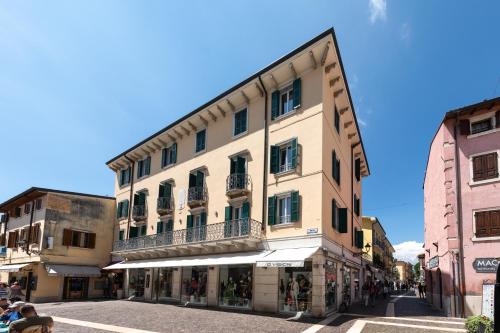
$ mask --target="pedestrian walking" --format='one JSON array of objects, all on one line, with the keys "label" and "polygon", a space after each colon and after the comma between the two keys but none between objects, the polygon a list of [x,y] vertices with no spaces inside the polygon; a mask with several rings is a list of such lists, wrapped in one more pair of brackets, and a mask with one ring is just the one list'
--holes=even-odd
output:
[{"label": "pedestrian walking", "polygon": [[386,299],[387,299],[387,298],[389,291],[388,283],[386,280],[383,287],[383,298]]},{"label": "pedestrian walking", "polygon": [[20,301],[24,295],[22,292],[22,291],[21,287],[17,281],[16,281],[11,285],[10,289],[9,298],[11,301],[12,302]]},{"label": "pedestrian walking", "polygon": [[423,287],[421,283],[419,281],[418,286],[419,299],[420,297],[422,300],[423,296]]},{"label": "pedestrian walking", "polygon": [[362,291],[363,303],[365,307],[368,307],[369,297],[369,282],[367,281],[365,281],[362,287]]},{"label": "pedestrian walking", "polygon": [[375,305],[375,298],[377,293],[377,289],[375,284],[371,281],[370,280],[369,289],[369,298],[370,304],[373,308]]}]

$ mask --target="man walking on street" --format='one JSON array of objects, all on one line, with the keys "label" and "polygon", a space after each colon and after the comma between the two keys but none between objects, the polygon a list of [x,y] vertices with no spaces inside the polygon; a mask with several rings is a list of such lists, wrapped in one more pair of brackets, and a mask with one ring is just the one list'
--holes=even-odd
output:
[{"label": "man walking on street", "polygon": [[419,281],[418,285],[418,289],[419,297],[421,300],[423,297],[423,288],[421,283]]}]

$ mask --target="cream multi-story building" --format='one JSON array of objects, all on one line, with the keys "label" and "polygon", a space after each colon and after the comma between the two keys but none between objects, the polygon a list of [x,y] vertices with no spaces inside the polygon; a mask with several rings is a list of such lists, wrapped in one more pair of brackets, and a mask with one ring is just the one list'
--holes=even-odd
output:
[{"label": "cream multi-story building", "polygon": [[353,299],[359,297],[362,237],[361,214],[362,178],[370,174],[334,31],[330,29],[109,161],[107,165],[116,173],[115,186],[118,219],[113,255],[125,260],[108,268],[124,270],[124,292],[127,297],[154,301],[173,300],[195,304],[279,312],[301,311],[319,316],[337,309],[345,293]]},{"label": "cream multi-story building", "polygon": [[398,271],[399,277],[399,281],[405,283],[413,280],[413,266],[411,263],[397,260],[395,264],[396,270]]},{"label": "cream multi-story building", "polygon": [[35,302],[56,301],[66,299],[82,299],[102,297],[110,283],[107,282],[108,272],[100,269],[109,265],[113,234],[115,205],[115,198],[42,188],[32,187],[24,192],[0,204],[1,221],[0,228],[0,281],[5,283],[20,282],[25,300]]},{"label": "cream multi-story building", "polygon": [[[367,275],[380,280],[386,280],[390,281],[393,280],[393,267],[394,259],[393,257],[395,250],[388,238],[385,230],[377,217],[363,216],[362,221],[363,236],[365,244],[366,252],[363,257],[367,262],[370,267],[370,271],[367,271]],[[367,248],[366,245],[370,245]]]}]

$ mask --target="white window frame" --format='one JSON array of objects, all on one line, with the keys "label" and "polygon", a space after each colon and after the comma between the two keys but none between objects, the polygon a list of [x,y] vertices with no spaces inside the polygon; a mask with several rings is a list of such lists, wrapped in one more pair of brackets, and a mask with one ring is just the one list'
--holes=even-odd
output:
[{"label": "white window frame", "polygon": [[[279,106],[278,112],[278,116],[275,118],[283,117],[295,111],[293,107],[293,81],[291,84],[287,84],[284,88],[280,89]],[[287,95],[287,104],[291,103],[290,102],[291,100],[292,105],[291,109],[286,112],[284,112],[282,100],[282,95]]]},{"label": "white window frame", "polygon": [[[488,113],[476,116],[469,118],[469,126],[470,132],[471,134],[466,137],[469,139],[474,138],[485,135],[493,133],[500,131],[500,124],[496,124],[496,113],[494,112],[490,112]],[[485,120],[489,118],[492,124],[492,129],[483,132],[472,134],[472,122],[473,123],[479,122]]]},{"label": "white window frame", "polygon": [[[248,105],[246,105],[238,109],[238,111],[233,112],[232,133],[232,138],[235,139],[236,139],[247,134],[249,129],[249,110]],[[245,110],[246,108],[246,130],[238,134],[235,134],[235,132],[236,126],[235,128],[236,122],[236,114],[237,114]]]},{"label": "white window frame", "polygon": [[[129,165],[128,167],[120,169],[119,171],[118,178],[119,188],[123,188],[130,185],[132,179],[130,178],[135,176],[132,173],[132,169]],[[121,178],[122,172],[128,172],[129,168],[130,170],[130,176],[128,182],[123,184],[121,182]]]},{"label": "white window frame", "polygon": [[[276,225],[281,226],[292,225],[296,223],[291,221],[291,193],[293,192],[288,192],[282,194],[276,195],[276,203],[277,205],[276,210],[277,214],[276,215],[277,221]],[[286,199],[289,203],[287,209],[287,211],[288,215],[282,216],[281,213],[281,201]],[[285,217],[285,222],[282,222],[283,217]]]},{"label": "white window frame", "polygon": [[[166,169],[171,167],[177,163],[172,162],[170,157],[169,157],[172,151],[173,144],[170,145],[170,146],[163,148],[162,151],[163,153],[163,149],[165,149],[166,150],[167,162],[166,164],[161,166],[162,169]],[[161,165],[163,162],[163,160],[161,160]],[[170,160],[170,163],[168,163],[169,159]]]},{"label": "white window frame", "polygon": [[[143,174],[139,177],[137,177],[137,180],[145,178],[149,176],[150,175],[145,174],[145,162],[150,155],[149,155],[147,156],[146,156],[137,161],[137,167],[139,170],[139,162],[141,162],[143,163],[142,167],[143,171],[142,169]],[[150,170],[151,168],[151,162],[150,164]],[[151,174],[151,169],[150,172]],[[136,175],[131,175],[134,176]]]},{"label": "white window frame", "polygon": [[[205,152],[206,152],[207,147],[207,143],[208,133],[206,126],[205,128],[202,128],[197,131],[194,138],[195,143],[194,148],[194,154],[197,155],[201,154]],[[205,131],[205,142],[204,149],[200,150],[201,151],[196,151],[197,147],[197,141],[198,133],[203,132],[201,131]]]},{"label": "white window frame", "polygon": [[500,210],[500,206],[497,207],[481,209],[473,209],[472,212],[472,226],[473,234],[471,240],[471,241],[476,242],[487,241],[496,240],[500,240],[500,236],[484,237],[476,237],[476,218],[475,213],[479,212],[490,211]]},{"label": "white window frame", "polygon": [[500,149],[495,150],[485,151],[484,152],[473,154],[469,156],[469,186],[475,186],[492,183],[500,181],[500,170],[499,171],[499,176],[496,178],[489,179],[475,182],[473,176],[473,158],[479,156],[485,155],[491,153],[497,153],[497,165],[499,169],[500,169]]}]

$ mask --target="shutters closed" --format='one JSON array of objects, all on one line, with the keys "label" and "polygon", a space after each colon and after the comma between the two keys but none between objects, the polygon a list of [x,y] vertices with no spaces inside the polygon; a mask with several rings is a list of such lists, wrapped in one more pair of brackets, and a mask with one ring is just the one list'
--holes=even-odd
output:
[{"label": "shutters closed", "polygon": [[123,215],[120,214],[122,214],[123,206],[123,202],[119,202],[117,206],[116,213],[116,217],[119,218]]},{"label": "shutters closed", "polygon": [[295,222],[299,221],[300,203],[300,199],[299,192],[297,191],[295,191],[291,193],[291,222]]},{"label": "shutters closed", "polygon": [[489,179],[493,179],[498,177],[498,156],[496,152],[491,153],[473,157],[472,161],[473,167],[473,181],[480,181]]},{"label": "shutters closed", "polygon": [[124,236],[125,230],[121,230],[119,231],[119,235],[118,239],[120,240],[124,240]]},{"label": "shutters closed", "polygon": [[358,157],[355,161],[355,177],[358,182],[360,181],[361,164],[361,161]]},{"label": "shutters closed", "polygon": [[281,91],[277,90],[273,92],[271,98],[271,120],[273,120],[278,117],[279,112],[280,96],[280,92]]},{"label": "shutters closed", "polygon": [[338,209],[339,219],[339,232],[342,233],[346,233],[348,232],[347,213],[347,208],[340,208]]},{"label": "shutters closed", "polygon": [[298,78],[293,81],[293,108],[296,109],[300,107],[301,105],[301,80],[302,79]]},{"label": "shutters closed", "polygon": [[161,221],[157,222],[156,231],[157,234],[159,234],[163,233],[163,223],[164,222]]},{"label": "shutters closed", "polygon": [[129,238],[137,238],[139,233],[138,227],[130,227],[129,232]]},{"label": "shutters closed", "polygon": [[71,246],[72,242],[72,230],[70,229],[64,229],[63,232],[63,246]]},{"label": "shutters closed", "polygon": [[228,222],[232,220],[232,206],[226,206],[225,209],[225,221]]},{"label": "shutters closed", "polygon": [[476,237],[491,237],[500,236],[500,210],[495,210],[491,211],[475,212],[476,232]]},{"label": "shutters closed", "polygon": [[273,196],[268,198],[268,225],[275,225],[276,223],[276,196]]},{"label": "shutters closed", "polygon": [[364,239],[363,231],[361,230],[356,230],[355,233],[355,244],[357,248],[362,249],[363,247]]},{"label": "shutters closed", "polygon": [[337,132],[338,133],[340,134],[340,115],[337,109],[336,105],[334,105],[334,125]]},{"label": "shutters closed", "polygon": [[15,248],[17,247],[16,242],[17,244],[17,232],[15,231],[8,233],[8,243],[7,247],[10,248]]},{"label": "shutters closed", "polygon": [[339,186],[340,186],[340,161],[337,157],[337,155],[335,151],[333,151],[332,154],[332,177]]},{"label": "shutters closed", "polygon": [[165,231],[168,232],[172,232],[173,230],[173,221],[174,223],[173,219],[168,219],[168,220],[165,227]]},{"label": "shutters closed", "polygon": [[128,217],[129,211],[129,201],[128,199],[123,201],[124,203],[122,209],[122,217]]},{"label": "shutters closed", "polygon": [[197,171],[196,176],[196,187],[204,188],[204,173],[201,171]]}]

